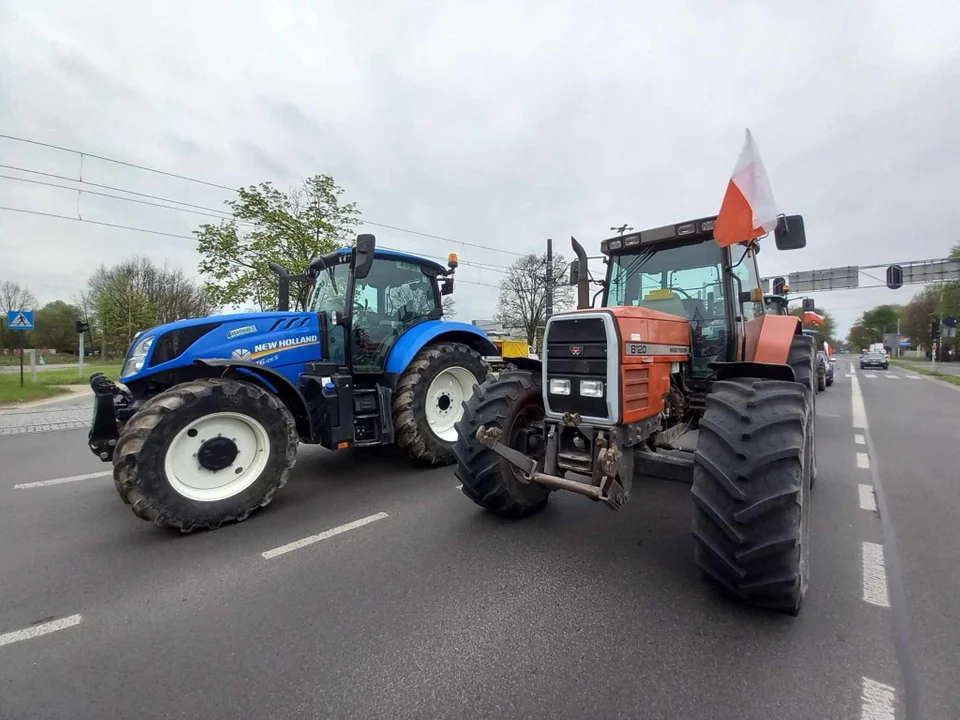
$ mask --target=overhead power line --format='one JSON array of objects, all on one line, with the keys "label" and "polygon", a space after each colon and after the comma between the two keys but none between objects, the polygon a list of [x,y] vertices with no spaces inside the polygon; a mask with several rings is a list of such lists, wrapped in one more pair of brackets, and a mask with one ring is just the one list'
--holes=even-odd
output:
[{"label": "overhead power line", "polygon": [[[0,210],[85,223],[100,226],[168,237],[196,241],[196,237],[151,229],[99,221],[59,214],[5,206],[0,206]],[[475,284],[498,288],[499,286],[460,279],[459,281],[471,284]],[[500,272],[487,267],[477,266],[478,270],[491,270],[495,272]],[[462,261],[461,263],[471,267],[473,264],[467,261]],[[403,250],[399,252],[410,252]]]},{"label": "overhead power line", "polygon": [[[53,149],[99,160],[198,184],[232,192],[237,192],[238,188],[229,187],[225,185],[162,170],[143,165],[120,160],[71,148],[0,133],[0,138]],[[524,256],[524,254],[446,237],[413,230],[393,225],[367,220],[360,220],[365,224],[429,238],[501,253],[518,257]],[[86,182],[80,179],[73,182]]]}]

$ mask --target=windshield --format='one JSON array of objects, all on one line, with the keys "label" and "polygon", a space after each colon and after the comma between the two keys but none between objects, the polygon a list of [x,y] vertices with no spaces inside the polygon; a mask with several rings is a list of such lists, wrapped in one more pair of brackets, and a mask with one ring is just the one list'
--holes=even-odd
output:
[{"label": "windshield", "polygon": [[344,312],[345,304],[347,281],[350,271],[350,263],[340,263],[320,271],[316,279],[308,310],[319,313],[328,313],[332,311]]},{"label": "windshield", "polygon": [[722,251],[715,242],[693,241],[679,244],[659,244],[636,253],[613,256],[608,299],[608,306],[640,306],[682,316],[699,323],[714,321],[723,327],[725,320],[725,312],[722,277]]}]

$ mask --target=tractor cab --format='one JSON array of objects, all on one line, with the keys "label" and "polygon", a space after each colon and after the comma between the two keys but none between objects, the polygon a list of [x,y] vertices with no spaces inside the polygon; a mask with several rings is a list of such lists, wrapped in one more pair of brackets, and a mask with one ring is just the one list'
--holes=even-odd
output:
[{"label": "tractor cab", "polygon": [[306,309],[322,316],[327,327],[327,360],[339,367],[348,367],[356,374],[383,374],[387,361],[397,342],[408,330],[421,323],[442,318],[441,296],[453,292],[453,274],[457,265],[456,255],[451,253],[447,268],[431,260],[401,252],[375,248],[361,235],[356,248],[346,248],[315,258],[309,267],[314,285]]},{"label": "tractor cab", "polygon": [[754,246],[743,245],[721,248],[713,239],[714,218],[710,217],[608,239],[602,242],[601,249],[606,257],[607,269],[603,302],[604,307],[635,306],[683,317],[689,321],[691,334],[692,372],[694,379],[702,380],[708,376],[710,363],[731,361],[737,358],[737,328],[765,313],[763,304],[754,292],[760,285]]}]

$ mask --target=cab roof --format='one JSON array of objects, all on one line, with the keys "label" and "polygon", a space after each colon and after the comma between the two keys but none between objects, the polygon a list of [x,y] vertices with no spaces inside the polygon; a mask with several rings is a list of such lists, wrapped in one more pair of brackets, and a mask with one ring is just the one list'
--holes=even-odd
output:
[{"label": "cab roof", "polygon": [[[430,268],[440,273],[446,272],[447,268],[441,264],[433,260],[423,257],[395,250],[381,248],[377,247],[375,251],[375,257],[395,260],[412,263]],[[337,253],[343,255],[350,254],[354,248],[341,248]]]}]

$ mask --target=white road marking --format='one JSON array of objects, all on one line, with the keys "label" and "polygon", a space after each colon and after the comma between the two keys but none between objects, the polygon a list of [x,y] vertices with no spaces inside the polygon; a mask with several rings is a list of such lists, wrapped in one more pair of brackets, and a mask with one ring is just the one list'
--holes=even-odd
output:
[{"label": "white road marking", "polygon": [[899,379],[899,376],[897,375],[889,374],[885,375],[890,379]]},{"label": "white road marking", "polygon": [[99,472],[35,482],[25,483],[14,485],[14,489],[28,489],[70,483],[84,480],[104,477],[112,475],[112,471],[107,471],[103,472]]},{"label": "white road marking", "polygon": [[862,680],[861,711],[860,720],[894,720],[895,689],[892,687],[865,677]]},{"label": "white road marking", "polygon": [[840,416],[839,414],[835,414],[823,412],[818,412],[817,415],[818,417],[822,417],[839,418]]},{"label": "white road marking", "polygon": [[865,445],[865,439],[864,435],[860,434],[855,434],[855,443],[861,445]]},{"label": "white road marking", "polygon": [[857,454],[857,468],[869,469],[870,466],[868,454],[859,452]]},{"label": "white road marking", "polygon": [[310,545],[388,517],[386,513],[382,512],[342,525],[312,536],[307,537],[291,543],[260,553],[264,559],[269,559]]},{"label": "white road marking", "polygon": [[908,374],[906,377],[909,379],[922,379],[920,375]]},{"label": "white road marking", "polygon": [[877,377],[875,374],[869,373],[865,373],[864,377],[874,379]]},{"label": "white road marking", "polygon": [[462,490],[463,485],[461,484],[456,486],[456,489],[461,490]]},{"label": "white road marking", "polygon": [[855,375],[855,373],[851,372],[846,374],[846,377],[854,377]]},{"label": "white road marking", "polygon": [[0,635],[0,646],[41,636],[78,625],[83,618],[78,614],[48,622]]},{"label": "white road marking", "polygon": [[861,509],[875,512],[877,508],[872,485],[859,484],[859,496]]},{"label": "white road marking", "polygon": [[883,551],[883,546],[875,543],[863,542],[862,547],[863,581],[863,598],[866,602],[883,607],[889,607],[889,601]]},{"label": "white road marking", "polygon": [[855,428],[864,429],[868,428],[868,423],[862,396],[859,385],[859,380],[855,377],[851,379],[852,397],[852,405],[853,425]]}]

